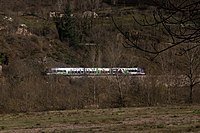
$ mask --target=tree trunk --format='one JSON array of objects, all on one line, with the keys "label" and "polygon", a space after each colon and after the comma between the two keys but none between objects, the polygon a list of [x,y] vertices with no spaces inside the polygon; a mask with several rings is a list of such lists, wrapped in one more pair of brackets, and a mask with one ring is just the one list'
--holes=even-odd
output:
[{"label": "tree trunk", "polygon": [[190,89],[189,102],[191,105],[193,102],[193,85],[190,85]]},{"label": "tree trunk", "polygon": [[125,105],[123,95],[122,89],[121,82],[119,79],[118,74],[116,78],[117,78],[118,85],[119,97],[118,96],[119,100],[118,98],[119,101],[118,101],[120,105],[120,107],[125,107]]}]

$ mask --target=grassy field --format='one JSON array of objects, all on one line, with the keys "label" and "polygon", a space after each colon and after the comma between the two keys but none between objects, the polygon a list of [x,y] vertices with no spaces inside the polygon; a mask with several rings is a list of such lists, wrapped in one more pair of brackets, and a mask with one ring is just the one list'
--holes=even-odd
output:
[{"label": "grassy field", "polygon": [[168,133],[170,132],[174,133],[187,132],[200,132],[200,106],[171,106],[167,107],[148,107],[134,108],[130,108],[98,109],[93,109],[57,111],[30,113],[5,114],[0,115],[0,132],[5,133],[9,132],[14,133],[33,133],[37,132],[41,133],[78,132],[141,132],[153,132],[151,133],[160,132]]}]

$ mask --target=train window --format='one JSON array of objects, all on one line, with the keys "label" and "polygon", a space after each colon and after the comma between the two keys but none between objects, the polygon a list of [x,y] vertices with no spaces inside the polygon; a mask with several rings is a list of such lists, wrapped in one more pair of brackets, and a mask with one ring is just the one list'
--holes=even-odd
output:
[{"label": "train window", "polygon": [[128,72],[137,72],[137,70],[128,70]]},{"label": "train window", "polygon": [[118,72],[118,73],[122,73],[122,72],[121,68]]},{"label": "train window", "polygon": [[78,72],[80,74],[83,72],[81,70],[76,72]]},{"label": "train window", "polygon": [[140,70],[139,68],[137,72],[142,72],[143,74],[144,70],[140,68]]}]

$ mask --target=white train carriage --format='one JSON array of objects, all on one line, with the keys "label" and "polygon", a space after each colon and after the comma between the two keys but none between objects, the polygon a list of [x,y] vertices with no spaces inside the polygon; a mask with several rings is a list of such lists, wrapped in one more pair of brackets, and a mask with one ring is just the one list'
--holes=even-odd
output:
[{"label": "white train carriage", "polygon": [[47,70],[47,75],[55,75],[53,74],[58,75],[82,75],[86,72],[84,72],[84,68],[49,68],[51,69]]},{"label": "white train carriage", "polygon": [[47,71],[47,75],[63,75],[74,76],[89,75],[93,76],[104,75],[143,75],[145,74],[143,69],[138,67],[134,67],[136,68],[51,68]]}]

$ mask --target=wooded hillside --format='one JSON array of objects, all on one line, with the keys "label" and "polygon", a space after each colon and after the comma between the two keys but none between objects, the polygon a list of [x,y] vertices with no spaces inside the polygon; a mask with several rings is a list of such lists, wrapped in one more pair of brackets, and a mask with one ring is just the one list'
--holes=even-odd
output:
[{"label": "wooded hillside", "polygon": [[[197,44],[199,40],[194,41],[193,38],[179,46],[170,49],[163,52],[158,51],[171,46],[172,37],[164,30],[166,25],[143,26],[133,19],[134,18],[142,22],[144,16],[152,22],[154,18],[152,14],[158,7],[146,4],[147,1],[131,5],[128,1],[116,1],[116,6],[114,1],[88,0],[65,1],[53,0],[0,0],[0,64],[2,67],[0,74],[0,112],[19,112],[36,111],[68,109],[123,107],[144,106],[153,106],[155,105],[199,103],[200,101],[199,97],[200,93],[199,87],[200,63],[200,51],[199,47],[195,47],[190,43]],[[46,69],[53,67],[134,67],[136,66],[144,68],[146,75],[142,77],[117,76],[100,78],[83,77],[79,78],[68,77],[59,75],[55,76],[49,76],[45,75]],[[194,27],[183,30],[189,33],[194,30]],[[50,12],[59,14],[58,16],[50,17]],[[174,26],[175,32],[182,27]],[[179,37],[184,33],[180,32]],[[59,18],[60,13],[63,16]],[[97,14],[95,18],[94,12]],[[144,49],[141,50],[138,46]]]}]

